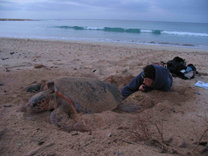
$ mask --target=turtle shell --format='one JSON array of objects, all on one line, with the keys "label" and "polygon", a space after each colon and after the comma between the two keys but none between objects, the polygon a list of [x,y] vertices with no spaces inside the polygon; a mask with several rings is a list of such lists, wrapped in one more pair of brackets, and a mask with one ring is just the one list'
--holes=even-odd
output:
[{"label": "turtle shell", "polygon": [[[116,86],[109,84],[103,82],[95,79],[89,78],[81,78],[67,77],[63,77],[65,78],[60,78],[55,80],[54,83],[55,90],[56,90],[72,101],[75,108],[77,112],[92,113],[98,113],[103,111],[112,110],[116,108],[121,102],[121,97],[119,89]],[[62,99],[58,95],[57,99],[57,103],[59,100],[63,102],[63,97]]]}]

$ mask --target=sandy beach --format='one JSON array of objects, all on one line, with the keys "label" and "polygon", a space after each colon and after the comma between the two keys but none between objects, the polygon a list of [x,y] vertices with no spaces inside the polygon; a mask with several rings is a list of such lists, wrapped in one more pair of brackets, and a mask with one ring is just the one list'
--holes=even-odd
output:
[{"label": "sandy beach", "polygon": [[[66,156],[70,155],[77,156],[103,155],[110,156],[150,156],[189,155],[193,156],[202,155],[206,156],[208,153],[208,119],[207,115],[208,109],[208,90],[193,86],[198,81],[208,82],[208,50],[189,48],[160,46],[100,43],[60,41],[0,38],[0,131],[0,155],[6,156],[29,155],[54,156]],[[42,113],[34,115],[25,115],[21,108],[27,104],[31,96],[35,94],[26,92],[26,88],[33,83],[43,80],[53,80],[57,78],[65,76],[80,77],[89,77],[110,83],[114,83],[121,89],[133,77],[139,74],[145,65],[162,61],[166,62],[176,56],[184,58],[188,64],[194,64],[199,72],[194,79],[188,80],[183,80],[179,78],[174,78],[173,86],[170,92],[154,91],[147,93],[136,92],[127,100],[122,103],[131,102],[137,104],[142,107],[139,111],[132,113],[109,111],[93,114],[89,114],[82,117],[91,120],[88,125],[93,128],[91,132],[66,132],[51,124],[49,120],[49,112]],[[146,131],[143,130],[140,125],[144,126]]]}]

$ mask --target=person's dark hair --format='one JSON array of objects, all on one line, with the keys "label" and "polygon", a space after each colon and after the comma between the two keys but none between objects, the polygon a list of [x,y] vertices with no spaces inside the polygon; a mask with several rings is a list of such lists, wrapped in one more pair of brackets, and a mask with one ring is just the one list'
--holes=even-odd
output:
[{"label": "person's dark hair", "polygon": [[155,69],[153,65],[148,65],[144,67],[144,78],[149,78],[153,80],[155,79]]}]

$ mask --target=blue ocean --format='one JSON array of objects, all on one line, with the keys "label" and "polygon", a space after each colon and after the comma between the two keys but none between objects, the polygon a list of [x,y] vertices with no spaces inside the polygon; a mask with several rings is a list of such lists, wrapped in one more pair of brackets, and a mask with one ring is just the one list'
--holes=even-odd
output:
[{"label": "blue ocean", "polygon": [[92,41],[101,42],[141,44],[161,45],[170,46],[178,46],[195,48],[208,49],[208,23],[199,23],[167,22],[145,21],[119,20],[61,20],[58,19],[54,20],[44,20],[22,21],[0,21],[0,37],[19,38],[33,38],[38,39],[61,40],[85,41],[94,42]]}]

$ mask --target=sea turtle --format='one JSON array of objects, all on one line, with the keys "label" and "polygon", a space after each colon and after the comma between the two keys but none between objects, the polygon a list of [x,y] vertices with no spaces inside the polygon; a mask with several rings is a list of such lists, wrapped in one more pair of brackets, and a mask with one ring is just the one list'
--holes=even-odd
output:
[{"label": "sea turtle", "polygon": [[59,78],[53,81],[47,82],[46,89],[38,93],[31,97],[27,105],[27,110],[37,113],[38,112],[48,111],[51,110],[50,120],[52,124],[54,124],[66,131],[74,131],[72,130],[84,131],[89,130],[85,124],[79,121],[78,117],[78,113],[98,113],[103,111],[112,110],[116,108],[121,102],[121,98],[119,89],[115,86],[95,79],[90,78],[70,77],[62,77],[64,78]]}]

